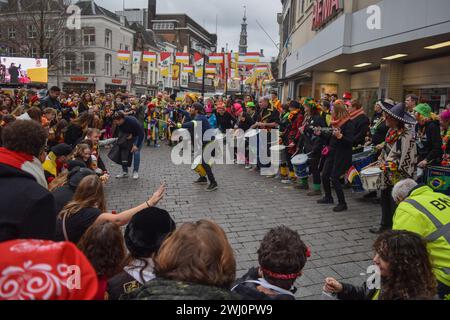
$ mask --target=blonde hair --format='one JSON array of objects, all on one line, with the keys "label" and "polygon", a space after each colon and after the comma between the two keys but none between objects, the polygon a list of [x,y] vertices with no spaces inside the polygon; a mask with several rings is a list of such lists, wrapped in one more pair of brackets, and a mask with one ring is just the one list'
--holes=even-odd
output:
[{"label": "blonde hair", "polygon": [[344,102],[345,101],[340,100],[336,100],[334,103],[333,110],[334,119],[337,120],[345,119],[350,117],[350,115],[348,111]]}]

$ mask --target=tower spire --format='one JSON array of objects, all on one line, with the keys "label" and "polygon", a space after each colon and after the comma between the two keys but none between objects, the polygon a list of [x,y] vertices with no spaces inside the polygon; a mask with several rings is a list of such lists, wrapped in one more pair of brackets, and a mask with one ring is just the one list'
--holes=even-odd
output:
[{"label": "tower spire", "polygon": [[244,14],[243,21],[241,25],[241,30],[239,48],[239,53],[242,54],[246,54],[247,52],[248,47],[247,36],[248,38],[247,29],[247,21],[246,10],[247,8],[245,4],[244,6]]}]

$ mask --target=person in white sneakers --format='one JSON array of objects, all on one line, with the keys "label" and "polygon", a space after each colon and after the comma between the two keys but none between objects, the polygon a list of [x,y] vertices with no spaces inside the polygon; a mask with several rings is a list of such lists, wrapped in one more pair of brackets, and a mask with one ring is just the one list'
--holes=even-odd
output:
[{"label": "person in white sneakers", "polygon": [[[133,141],[133,148],[130,150],[133,154],[133,179],[139,179],[140,157],[140,152],[142,148],[145,136],[145,134],[143,126],[135,117],[127,116],[121,111],[113,116],[114,123],[121,132],[129,135],[129,139]],[[122,166],[123,173],[115,177],[118,179],[124,179],[129,178],[128,170],[128,166]]]}]

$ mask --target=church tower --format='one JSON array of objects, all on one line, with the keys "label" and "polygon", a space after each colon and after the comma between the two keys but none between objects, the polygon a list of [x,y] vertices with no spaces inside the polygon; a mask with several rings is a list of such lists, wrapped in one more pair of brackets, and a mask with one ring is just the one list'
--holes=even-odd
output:
[{"label": "church tower", "polygon": [[246,6],[244,6],[244,14],[241,30],[239,48],[239,53],[242,54],[246,54],[247,52],[248,45],[247,38],[248,34],[247,33],[247,23],[246,10]]}]

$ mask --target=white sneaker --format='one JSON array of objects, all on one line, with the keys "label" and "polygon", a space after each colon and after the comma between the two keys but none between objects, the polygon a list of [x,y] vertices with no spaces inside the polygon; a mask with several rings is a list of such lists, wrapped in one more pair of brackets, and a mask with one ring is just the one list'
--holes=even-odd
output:
[{"label": "white sneaker", "polygon": [[121,174],[116,176],[116,179],[125,179],[129,178],[129,177],[128,173],[123,173]]},{"label": "white sneaker", "polygon": [[138,172],[134,172],[133,177],[134,180],[138,180],[139,178],[139,173]]}]

